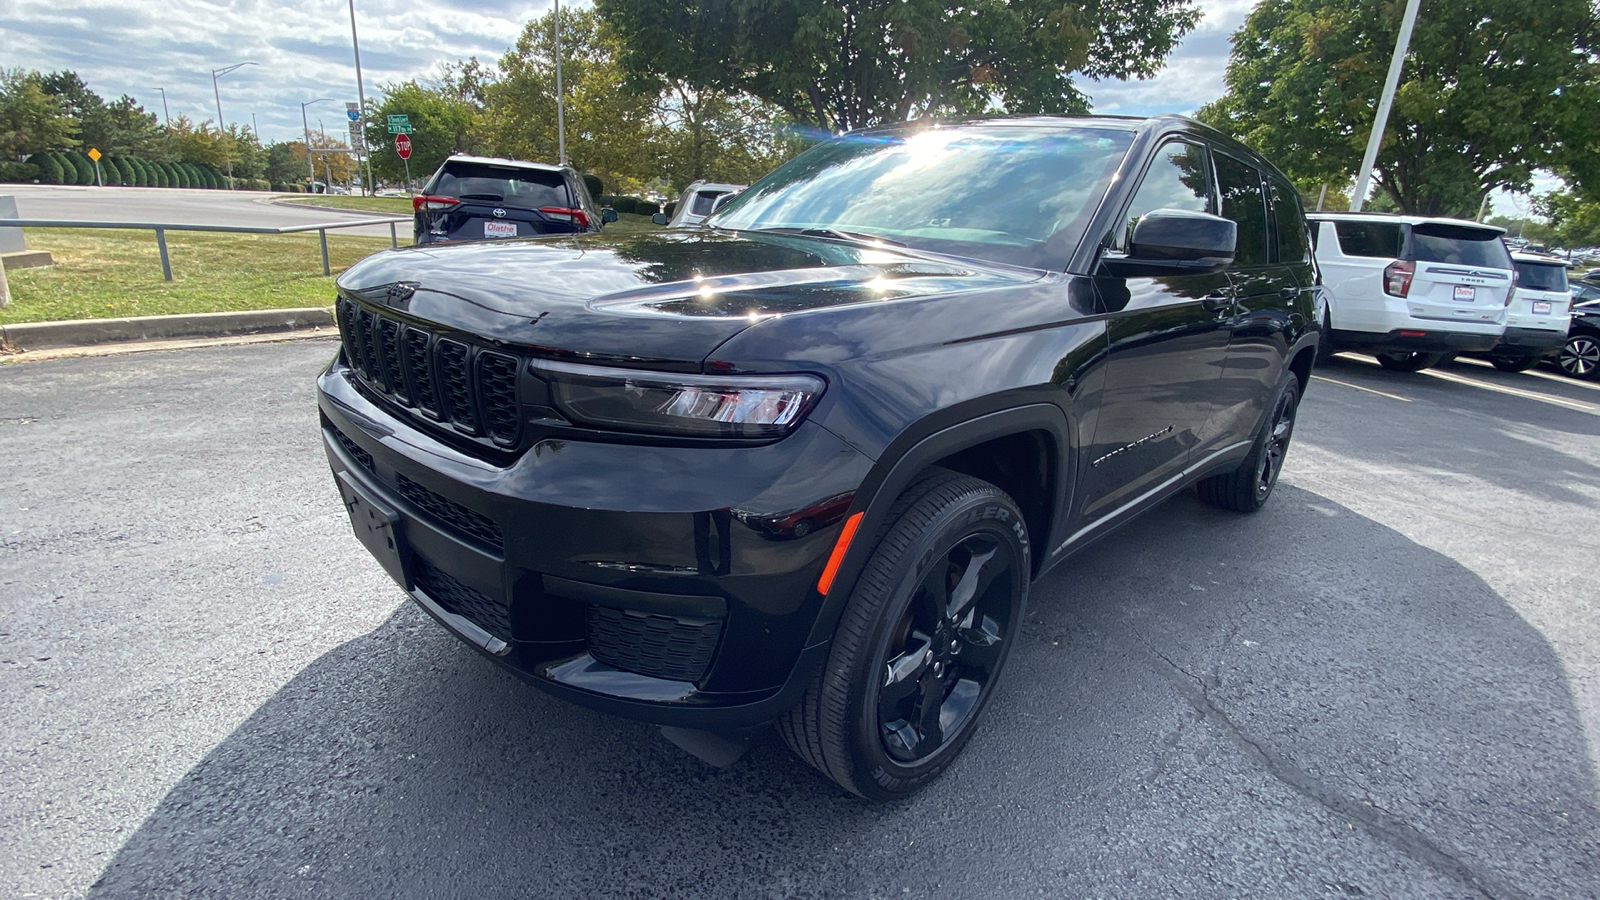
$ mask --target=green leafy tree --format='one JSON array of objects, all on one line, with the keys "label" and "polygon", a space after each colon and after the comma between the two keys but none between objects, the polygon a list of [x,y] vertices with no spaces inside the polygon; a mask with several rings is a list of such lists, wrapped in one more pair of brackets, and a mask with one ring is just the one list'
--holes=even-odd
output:
[{"label": "green leafy tree", "polygon": [[218,130],[208,121],[197,125],[181,114],[166,128],[163,143],[173,162],[192,163],[201,163],[220,168],[239,159],[238,141],[230,134]]},{"label": "green leafy tree", "polygon": [[1074,82],[1074,76],[1124,78],[1153,76],[1177,42],[1200,18],[1188,0],[1107,0],[1081,4],[1047,0],[980,0],[959,4],[928,0],[874,0],[730,2],[723,0],[596,0],[596,8],[624,47],[623,66],[634,77],[681,80],[697,90],[715,89],[758,97],[783,109],[796,121],[829,131],[851,129],[918,116],[1002,109],[1015,113],[1084,112],[1089,104]]},{"label": "green leafy tree", "polygon": [[10,69],[0,71],[0,159],[12,160],[47,150],[75,146],[77,142],[78,123],[61,99],[45,90],[42,78],[37,72]]},{"label": "green leafy tree", "polygon": [[[1417,214],[1474,215],[1484,194],[1498,187],[1526,191],[1534,170],[1560,167],[1597,147],[1596,19],[1591,0],[1457,0],[1429,4],[1417,21],[1377,162],[1376,184],[1400,211]],[[1234,46],[1226,74],[1227,95],[1202,110],[1199,117],[1263,150],[1307,190],[1319,183],[1347,184],[1359,166],[1398,31],[1404,4],[1380,0],[1262,0],[1233,37]]]},{"label": "green leafy tree", "polygon": [[[615,41],[602,33],[594,9],[562,9],[561,29],[567,153],[573,167],[599,175],[608,184],[617,184],[653,166],[647,146],[652,127],[652,98],[625,86]],[[499,61],[500,78],[484,88],[488,106],[483,133],[494,153],[527,160],[554,163],[558,161],[557,122],[554,83],[553,12],[527,24],[514,47]]]},{"label": "green leafy tree", "polygon": [[1549,239],[1558,245],[1568,248],[1593,247],[1600,246],[1600,202],[1586,201],[1572,191],[1552,191],[1534,198],[1534,210],[1549,220]]},{"label": "green leafy tree", "polygon": [[306,179],[306,149],[304,141],[276,142],[266,148],[266,170],[264,176],[276,189],[291,184],[303,184]]},{"label": "green leafy tree", "polygon": [[680,80],[664,86],[655,103],[656,128],[651,138],[652,155],[676,192],[698,179],[749,184],[804,148],[787,115],[773,105],[745,95],[732,95],[716,90],[696,91]]},{"label": "green leafy tree", "polygon": [[383,98],[369,114],[366,138],[371,151],[374,177],[397,183],[404,177],[405,165],[393,148],[393,136],[387,133],[387,115],[406,114],[412,127],[410,169],[413,179],[424,180],[449,156],[456,153],[481,154],[485,148],[482,132],[483,108],[471,88],[463,89],[454,69],[446,69],[444,76],[431,82],[409,81],[383,85]]}]

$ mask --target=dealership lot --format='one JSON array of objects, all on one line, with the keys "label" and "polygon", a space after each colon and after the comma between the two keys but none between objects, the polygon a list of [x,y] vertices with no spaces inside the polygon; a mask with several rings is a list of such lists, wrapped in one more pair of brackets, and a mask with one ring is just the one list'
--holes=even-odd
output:
[{"label": "dealership lot", "polygon": [[1313,377],[1276,499],[1254,518],[1213,511],[1186,495],[1071,560],[1034,587],[1025,635],[978,736],[943,780],[902,805],[872,806],[845,795],[766,736],[733,768],[711,770],[646,727],[561,704],[499,672],[409,604],[351,536],[318,443],[311,379],[337,345],[313,341],[0,366],[0,845],[0,893],[11,896],[1211,897],[1215,896],[1600,897],[1600,634],[1595,561],[1600,544],[1600,386],[1541,373],[1510,375],[1465,361],[1407,376],[1382,372],[1366,357],[1340,357]]}]

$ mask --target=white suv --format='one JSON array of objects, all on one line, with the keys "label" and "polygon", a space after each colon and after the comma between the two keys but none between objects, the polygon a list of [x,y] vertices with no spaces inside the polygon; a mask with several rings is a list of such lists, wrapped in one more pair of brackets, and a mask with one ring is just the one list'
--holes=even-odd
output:
[{"label": "white suv", "polygon": [[1502,341],[1485,355],[1496,368],[1508,372],[1523,372],[1543,359],[1558,356],[1567,339],[1570,324],[1572,298],[1564,262],[1558,259],[1515,252],[1512,256],[1515,273],[1515,288],[1513,300],[1507,310],[1506,327]]},{"label": "white suv", "polygon": [[1502,342],[1514,281],[1512,261],[1502,238],[1504,229],[1456,219],[1357,213],[1310,214],[1316,257],[1329,299],[1322,324],[1327,351],[1356,350],[1373,353],[1386,370],[1420,371],[1455,353],[1491,350]]}]

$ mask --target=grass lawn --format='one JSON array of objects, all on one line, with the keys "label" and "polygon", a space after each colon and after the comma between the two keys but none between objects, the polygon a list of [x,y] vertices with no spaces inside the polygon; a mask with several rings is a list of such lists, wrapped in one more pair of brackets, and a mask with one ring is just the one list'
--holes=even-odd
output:
[{"label": "grass lawn", "polygon": [[[13,302],[0,310],[0,324],[61,320],[333,305],[333,279],[322,276],[317,234],[249,235],[167,232],[174,282],[163,282],[157,245],[151,231],[24,228],[29,248],[51,251],[55,266],[7,271]],[[330,264],[335,275],[361,258],[389,246],[389,238],[329,234]]]}]

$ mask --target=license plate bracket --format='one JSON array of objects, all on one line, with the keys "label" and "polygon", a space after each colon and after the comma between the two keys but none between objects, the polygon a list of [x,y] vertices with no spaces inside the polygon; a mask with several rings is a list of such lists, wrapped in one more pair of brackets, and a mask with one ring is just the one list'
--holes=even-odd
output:
[{"label": "license plate bracket", "polygon": [[515,222],[505,222],[485,221],[484,226],[484,237],[489,238],[517,237],[517,226]]},{"label": "license plate bracket", "polygon": [[382,501],[346,471],[340,471],[336,477],[342,498],[356,536],[388,573],[407,591],[413,589],[404,544],[399,531],[399,514],[395,509]]},{"label": "license plate bracket", "polygon": [[1458,285],[1454,287],[1453,299],[1457,302],[1474,302],[1476,291],[1474,287],[1465,285]]},{"label": "license plate bracket", "polygon": [[1550,314],[1552,307],[1551,301],[1532,301],[1532,313],[1537,315]]}]

